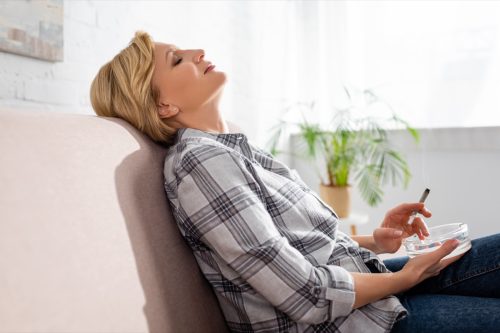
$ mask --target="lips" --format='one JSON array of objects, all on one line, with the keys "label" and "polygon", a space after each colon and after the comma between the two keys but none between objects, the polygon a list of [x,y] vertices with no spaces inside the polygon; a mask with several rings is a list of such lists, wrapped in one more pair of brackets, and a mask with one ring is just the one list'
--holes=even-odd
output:
[{"label": "lips", "polygon": [[212,68],[215,68],[215,65],[211,65],[211,63],[206,69],[204,73],[205,74],[214,69]]}]

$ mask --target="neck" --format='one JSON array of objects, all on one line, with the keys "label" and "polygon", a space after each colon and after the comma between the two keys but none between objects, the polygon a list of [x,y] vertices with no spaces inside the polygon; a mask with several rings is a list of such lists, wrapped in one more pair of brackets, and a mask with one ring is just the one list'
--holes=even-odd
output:
[{"label": "neck", "polygon": [[186,126],[188,127],[216,134],[228,133],[228,129],[227,124],[224,118],[219,114],[215,116],[211,117],[205,121],[202,122],[198,121],[194,123],[190,126]]},{"label": "neck", "polygon": [[228,133],[229,131],[227,124],[219,109],[219,96],[218,96],[208,103],[195,110],[185,110],[179,114],[172,120],[176,127],[181,128],[191,128],[217,134]]}]

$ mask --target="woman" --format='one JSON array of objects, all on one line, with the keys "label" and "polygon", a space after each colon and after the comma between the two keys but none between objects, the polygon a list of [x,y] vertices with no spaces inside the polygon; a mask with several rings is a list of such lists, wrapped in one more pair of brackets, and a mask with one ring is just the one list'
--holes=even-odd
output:
[{"label": "woman", "polygon": [[471,250],[464,254],[444,259],[458,245],[450,240],[433,252],[410,259],[406,257],[383,261],[376,254],[393,253],[401,246],[403,238],[416,234],[422,239],[429,235],[424,222],[418,217],[410,227],[406,222],[414,210],[426,217],[432,216],[422,203],[401,204],[387,212],[380,226],[369,236],[350,237],[338,230],[338,217],[304,183],[296,172],[249,142],[243,133],[231,133],[218,107],[226,79],[225,73],[213,69],[205,59],[203,50],[182,50],[172,45],[153,42],[147,33],[138,31],[128,46],[100,69],[91,86],[92,105],[98,115],[123,118],[155,141],[170,147],[165,162],[165,189],[180,231],[192,249],[202,271],[214,289],[230,329],[235,332],[417,332],[435,331],[446,332],[493,331],[500,327],[500,233],[473,240]]}]

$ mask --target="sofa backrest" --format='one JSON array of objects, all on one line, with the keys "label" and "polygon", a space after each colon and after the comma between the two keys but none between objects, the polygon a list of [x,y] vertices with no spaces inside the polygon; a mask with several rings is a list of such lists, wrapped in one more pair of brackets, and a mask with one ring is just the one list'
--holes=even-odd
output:
[{"label": "sofa backrest", "polygon": [[51,112],[10,110],[3,108],[0,112],[0,332],[228,332],[219,307],[211,288],[201,274],[191,252],[182,238],[173,220],[163,186],[163,163],[166,149],[156,144],[123,120],[87,115]]}]

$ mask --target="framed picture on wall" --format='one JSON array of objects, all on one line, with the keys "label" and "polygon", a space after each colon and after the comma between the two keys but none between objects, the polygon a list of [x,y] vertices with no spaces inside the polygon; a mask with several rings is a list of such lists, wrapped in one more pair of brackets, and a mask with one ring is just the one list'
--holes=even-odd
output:
[{"label": "framed picture on wall", "polygon": [[35,1],[23,0],[8,0],[6,1],[0,1],[0,51],[8,52],[21,55],[51,61],[63,61],[63,0],[39,0]]}]

